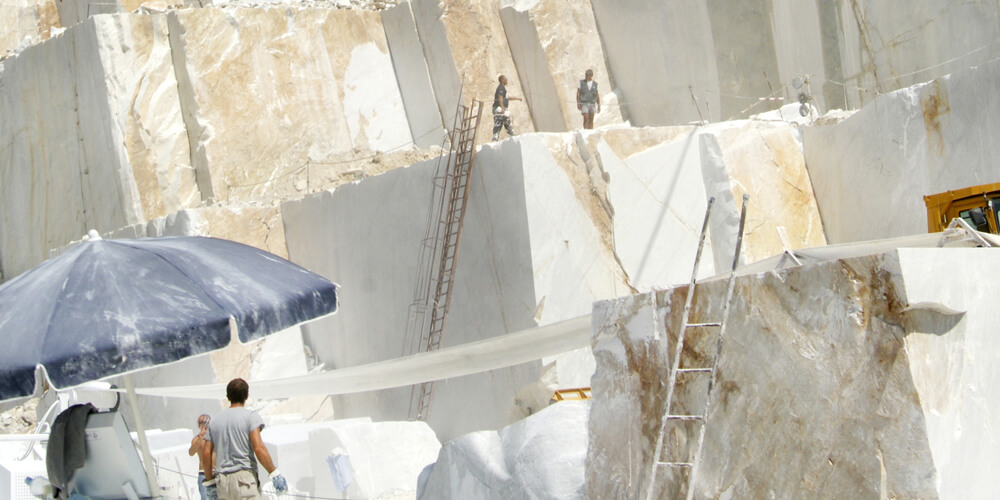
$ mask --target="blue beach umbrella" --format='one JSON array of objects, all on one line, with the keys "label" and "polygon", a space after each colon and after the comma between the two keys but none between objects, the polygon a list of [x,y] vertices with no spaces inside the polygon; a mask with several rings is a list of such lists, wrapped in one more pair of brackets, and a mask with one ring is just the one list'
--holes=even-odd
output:
[{"label": "blue beach umbrella", "polygon": [[62,388],[179,360],[228,346],[232,336],[230,321],[234,321],[240,342],[248,342],[312,319],[331,314],[337,310],[337,284],[279,257],[243,244],[207,237],[169,237],[132,240],[90,239],[0,286],[0,365],[0,401],[34,394],[36,366],[44,367],[52,386]]}]

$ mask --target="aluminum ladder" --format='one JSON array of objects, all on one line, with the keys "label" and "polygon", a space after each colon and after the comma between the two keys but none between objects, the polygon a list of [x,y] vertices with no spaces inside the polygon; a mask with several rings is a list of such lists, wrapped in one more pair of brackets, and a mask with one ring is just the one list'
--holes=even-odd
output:
[{"label": "aluminum ladder", "polygon": [[[647,485],[645,499],[652,500],[656,488],[656,477],[660,466],[678,469],[689,468],[686,492],[687,500],[693,499],[696,474],[704,442],[706,423],[711,404],[711,398],[717,375],[716,369],[720,356],[734,290],[736,271],[741,250],[749,196],[744,194],[742,204],[736,246],[728,282],[724,308],[721,320],[716,322],[689,323],[689,316],[695,290],[697,275],[714,199],[710,198],[707,208],[691,277],[687,290],[677,342],[668,380],[668,389]],[[704,410],[699,414],[686,415],[672,413],[678,376],[709,376],[707,395]],[[706,329],[719,328],[714,353],[711,359],[711,366],[681,368],[681,360],[688,329]],[[689,452],[689,461],[664,461],[663,457],[668,426],[673,421],[694,421],[700,425],[693,455]]]},{"label": "aluminum ladder", "polygon": [[[433,244],[437,262],[432,274],[437,276],[433,283],[433,292],[429,305],[430,321],[426,332],[422,334],[418,352],[429,352],[439,349],[452,296],[456,263],[469,193],[469,181],[475,158],[475,141],[484,103],[475,99],[469,106],[459,105],[456,113],[451,135],[451,153],[443,184],[447,193],[447,204],[442,203]],[[426,420],[429,412],[434,382],[426,382],[412,387],[409,415],[411,420]]]}]

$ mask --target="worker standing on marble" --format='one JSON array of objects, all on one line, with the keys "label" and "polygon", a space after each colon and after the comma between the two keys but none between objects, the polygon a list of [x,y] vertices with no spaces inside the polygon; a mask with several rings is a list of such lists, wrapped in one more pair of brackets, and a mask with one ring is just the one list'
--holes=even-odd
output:
[{"label": "worker standing on marble", "polygon": [[494,123],[492,138],[493,142],[499,140],[499,132],[501,127],[505,128],[509,136],[515,136],[508,108],[509,100],[520,101],[524,99],[517,97],[508,97],[506,88],[507,78],[503,75],[499,75],[499,84],[495,92],[493,105]]},{"label": "worker standing on marble", "polygon": [[593,69],[588,69],[585,73],[585,79],[580,81],[577,91],[577,106],[583,116],[583,129],[593,129],[594,118],[596,113],[600,112],[600,99],[597,82],[593,80]]},{"label": "worker standing on marble", "polygon": [[[206,476],[205,483],[209,499],[229,500],[260,499],[260,484],[257,474],[257,459],[268,473],[278,494],[287,490],[287,481],[277,469],[261,437],[261,429],[265,426],[258,412],[244,408],[249,392],[248,383],[239,377],[227,383],[226,393],[231,405],[212,419],[205,435],[205,443],[202,454],[202,466]],[[216,459],[215,471],[207,462],[206,457],[211,457],[214,452]]]},{"label": "worker standing on marble", "polygon": [[[203,414],[198,417],[197,425],[198,423],[199,433],[193,437],[189,450],[189,456],[193,456],[198,453],[199,459],[199,464],[198,483],[201,500],[208,500],[208,494],[206,488],[203,484],[205,480],[204,464],[206,460],[202,460],[201,454],[204,448],[205,438],[211,418],[208,414]],[[209,465],[214,464],[214,460],[208,460]]]}]

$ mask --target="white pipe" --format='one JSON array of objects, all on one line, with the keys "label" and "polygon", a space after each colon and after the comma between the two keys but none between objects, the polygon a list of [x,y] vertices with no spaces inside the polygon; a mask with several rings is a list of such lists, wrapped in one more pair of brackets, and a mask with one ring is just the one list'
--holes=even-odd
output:
[{"label": "white pipe", "polygon": [[43,441],[49,439],[49,434],[5,434],[0,436],[0,441]]},{"label": "white pipe", "polygon": [[158,497],[160,490],[154,468],[152,457],[149,449],[144,426],[139,412],[136,393],[133,381],[130,374],[123,377],[126,386],[129,405],[131,407],[136,431],[138,437],[145,469],[151,492],[152,497]]}]

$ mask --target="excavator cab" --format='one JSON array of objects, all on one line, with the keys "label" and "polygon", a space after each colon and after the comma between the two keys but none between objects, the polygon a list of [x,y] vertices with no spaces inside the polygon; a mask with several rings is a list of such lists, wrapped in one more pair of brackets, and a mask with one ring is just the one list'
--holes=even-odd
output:
[{"label": "excavator cab", "polygon": [[925,196],[924,200],[927,208],[928,226],[928,232],[942,232],[953,218],[961,218],[973,228],[981,232],[1000,234],[1000,183],[993,183],[976,186]]}]

